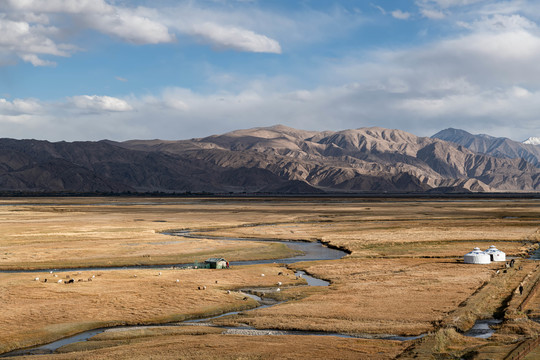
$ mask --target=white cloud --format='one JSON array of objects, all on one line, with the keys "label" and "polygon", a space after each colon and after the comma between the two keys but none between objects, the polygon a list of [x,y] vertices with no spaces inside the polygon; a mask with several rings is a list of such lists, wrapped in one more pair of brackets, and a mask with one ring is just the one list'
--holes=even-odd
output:
[{"label": "white cloud", "polygon": [[36,66],[54,65],[54,63],[40,58],[41,55],[62,56],[69,56],[76,48],[69,45],[55,43],[49,36],[56,32],[56,28],[42,25],[32,25],[24,21],[12,21],[4,17],[0,17],[0,47],[0,53],[9,54],[19,57],[25,61],[31,63]]},{"label": "white cloud", "polygon": [[77,21],[86,25],[91,28],[106,34],[116,36],[126,41],[141,44],[153,44],[170,42],[174,41],[174,36],[169,33],[167,27],[151,18],[157,15],[142,7],[134,9],[111,5],[102,0],[9,0],[8,4],[12,11],[19,11],[35,13],[56,14],[69,14],[75,17]]},{"label": "white cloud", "polygon": [[483,2],[487,2],[487,0],[418,0],[417,3],[420,6],[426,6],[437,7],[445,9],[454,7],[465,6]]},{"label": "white cloud", "polygon": [[446,18],[452,14],[452,12],[468,11],[472,7],[476,7],[481,6],[482,3],[489,3],[489,0],[417,0],[416,3],[419,8],[420,13],[426,18],[434,20],[440,20]]},{"label": "white cloud", "polygon": [[513,86],[512,88],[508,90],[508,94],[513,97],[518,98],[529,98],[532,94],[531,92],[524,88],[519,86]]},{"label": "white cloud", "polygon": [[[33,44],[40,44],[50,50],[45,52],[34,49],[24,42],[18,41],[20,50],[15,52],[11,47],[3,46],[0,38],[0,51],[22,57],[24,53],[24,60],[37,66],[54,65],[52,61],[41,58],[40,54],[48,54],[52,56],[69,56],[77,47],[57,44],[55,39],[70,32],[69,26],[88,28],[130,43],[139,44],[155,44],[176,42],[176,36],[172,29],[179,34],[192,36],[219,49],[232,49],[237,51],[256,52],[281,53],[281,46],[277,40],[241,25],[242,22],[255,27],[263,27],[267,26],[248,16],[210,10],[197,6],[190,2],[183,2],[170,8],[128,7],[129,2],[115,2],[103,0],[6,0],[5,4],[0,3],[0,9],[5,11],[4,16],[0,18],[4,23],[12,21],[2,34],[17,34],[15,24],[25,25],[29,37],[39,38]],[[53,26],[43,26],[50,23],[60,26],[61,31]],[[57,30],[57,35],[52,30]]]},{"label": "white cloud", "polygon": [[232,49],[242,51],[255,52],[274,53],[281,54],[281,46],[277,41],[263,35],[257,34],[252,31],[235,27],[226,27],[213,23],[207,22],[194,25],[190,32],[192,34],[198,36],[219,48]]},{"label": "white cloud", "polygon": [[378,5],[376,5],[372,3],[370,3],[370,5],[378,10],[384,15],[386,15],[387,12],[386,11],[384,8]]},{"label": "white cloud", "polygon": [[422,91],[430,83],[438,83],[440,79],[466,79],[470,83],[483,87],[507,87],[519,84],[527,86],[540,87],[540,69],[537,65],[540,61],[540,36],[535,28],[530,30],[530,23],[525,19],[506,19],[499,17],[496,22],[509,23],[513,26],[506,25],[496,30],[484,25],[474,25],[469,33],[453,37],[420,47],[399,51],[383,51],[373,54],[371,61],[355,65],[350,69],[347,64],[340,72],[345,73],[340,79],[344,80],[351,77],[351,71],[362,76],[362,81],[379,84],[385,79],[396,78],[406,82],[412,90]]},{"label": "white cloud", "polygon": [[446,15],[444,12],[438,10],[428,9],[421,9],[420,11],[423,16],[427,18],[436,20],[443,19],[447,16]]},{"label": "white cloud", "polygon": [[412,15],[408,12],[404,12],[398,9],[399,10],[396,10],[391,13],[393,17],[398,19],[405,20],[410,19],[408,18]]},{"label": "white cloud", "polygon": [[34,54],[22,54],[20,56],[23,61],[30,63],[35,66],[53,66],[57,64],[54,62],[49,61],[41,59],[38,56]]},{"label": "white cloud", "polygon": [[[461,94],[450,94],[440,97],[425,97],[409,98],[395,104],[396,108],[407,114],[426,121],[433,121],[445,127],[451,126],[469,129],[479,132],[487,132],[481,129],[497,129],[494,135],[503,136],[519,139],[525,136],[530,128],[540,131],[535,118],[534,113],[540,110],[540,92],[532,93],[522,88],[512,87],[508,89],[497,89]],[[506,134],[501,130],[513,125],[514,128],[505,130]],[[517,122],[520,126],[516,127]]]},{"label": "white cloud", "polygon": [[111,6],[102,0],[23,0],[6,0],[8,6],[14,9],[26,11],[37,12],[62,13],[105,13],[111,11]]},{"label": "white cloud", "polygon": [[508,15],[496,14],[492,16],[484,16],[480,19],[468,24],[464,27],[478,31],[490,32],[501,32],[508,31],[525,30],[529,31],[538,29],[537,24],[530,20],[520,15],[512,14],[514,15]]},{"label": "white cloud", "polygon": [[0,115],[18,115],[38,113],[42,108],[41,104],[37,100],[33,99],[15,99],[12,101],[2,98],[0,98]]},{"label": "white cloud", "polygon": [[75,96],[70,98],[69,102],[73,104],[77,109],[102,112],[105,111],[118,112],[131,111],[132,107],[124,100],[113,97],[106,96],[88,95],[82,95],[80,96]]},{"label": "white cloud", "polygon": [[[69,14],[78,25],[83,25],[109,35],[116,36],[126,41],[141,44],[168,42],[174,41],[174,36],[170,34],[165,26],[145,16],[144,10],[136,9],[126,9],[110,5],[101,0],[50,0],[46,1],[28,0],[10,0],[0,6],[4,12],[0,12],[0,54],[3,58],[13,58],[17,57],[36,66],[51,66],[56,64],[42,56],[67,57],[79,49],[74,45],[59,43],[57,39],[61,38],[65,35],[58,27],[48,24],[58,18],[50,16],[57,14]],[[4,64],[10,62],[3,60]]]},{"label": "white cloud", "polygon": [[126,41],[137,44],[150,44],[169,43],[175,40],[174,35],[170,34],[167,27],[159,22],[151,19],[150,17],[144,15],[145,11],[141,9],[131,10],[132,9],[115,8],[114,11],[101,14],[97,14],[89,16],[87,15],[83,17],[84,21],[91,27],[103,33],[116,36]]}]

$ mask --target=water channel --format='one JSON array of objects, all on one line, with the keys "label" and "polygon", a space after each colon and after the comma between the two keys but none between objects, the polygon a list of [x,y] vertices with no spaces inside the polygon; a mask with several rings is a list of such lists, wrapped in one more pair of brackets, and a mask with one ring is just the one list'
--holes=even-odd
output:
[{"label": "water channel", "polygon": [[[165,235],[177,236],[187,238],[200,238],[230,241],[255,241],[279,243],[284,243],[293,250],[300,251],[302,255],[280,259],[229,262],[231,266],[277,263],[284,264],[290,264],[303,261],[328,260],[339,259],[348,254],[344,251],[330,248],[319,242],[283,241],[268,239],[259,239],[224,237],[217,237],[202,235],[196,235],[187,230],[165,232]],[[74,343],[86,341],[96,335],[108,331],[124,331],[132,329],[171,326],[183,326],[197,324],[212,326],[208,322],[216,318],[236,314],[240,311],[234,311],[212,317],[175,323],[159,324],[140,326],[120,326],[95,329],[88,331],[47,344],[27,349],[17,350],[0,355],[0,357],[47,354],[53,353],[63,346]],[[64,272],[93,270],[98,271],[110,271],[128,269],[167,269],[185,266],[190,264],[178,264],[174,265],[143,265],[137,266],[115,267],[72,268],[56,269],[37,269],[29,271],[13,270],[1,271],[10,273],[23,272]],[[309,275],[302,271],[297,271],[295,274],[304,278],[309,286],[328,286],[329,282]],[[224,332],[249,331],[258,335],[277,333],[273,330],[257,330],[253,328],[243,328],[223,327]],[[278,332],[289,335],[304,335],[309,334],[323,336],[333,336],[352,337],[348,335],[317,332],[286,331],[288,332]],[[277,305],[283,302],[269,302],[247,292],[244,294],[253,298],[262,305],[248,311]],[[395,339],[402,338],[389,336],[389,338]],[[408,340],[413,337],[401,339]]]},{"label": "water channel", "polygon": [[[285,264],[290,264],[303,261],[330,260],[340,259],[348,254],[344,251],[330,248],[320,242],[282,241],[270,239],[224,237],[218,237],[203,235],[197,235],[188,230],[172,231],[163,234],[188,238],[199,238],[232,241],[254,241],[283,243],[293,250],[302,251],[301,255],[288,258],[264,260],[229,262],[233,266],[274,263]],[[119,326],[95,329],[88,331],[47,344],[32,348],[17,350],[0,355],[0,357],[47,354],[53,353],[63,346],[88,340],[98,334],[111,331],[127,331],[133,329],[195,325],[215,326],[210,323],[213,319],[240,313],[240,311],[233,311],[216,316],[177,323],[156,324],[142,326],[138,325],[128,326]],[[285,331],[269,329],[257,329],[249,327],[230,327],[220,326],[225,334],[260,335],[303,335],[332,336],[356,338],[372,338],[404,341],[422,338],[425,334],[414,336],[377,335],[348,335],[337,333],[314,332],[304,331]],[[3,272],[60,272],[93,270],[98,271],[110,271],[128,269],[169,269],[188,265],[190,264],[177,264],[175,265],[146,265],[119,267],[102,267],[58,269],[40,269],[29,271],[16,270]],[[494,331],[489,327],[497,322],[497,320],[478,320],[474,327],[464,335],[469,336],[488,338]],[[302,271],[298,271],[294,274],[304,277],[308,286],[328,286],[329,282],[309,275]],[[244,312],[278,305],[284,302],[273,302],[259,297],[245,290],[245,295],[253,298],[258,301],[260,305],[253,309],[241,311]]]}]

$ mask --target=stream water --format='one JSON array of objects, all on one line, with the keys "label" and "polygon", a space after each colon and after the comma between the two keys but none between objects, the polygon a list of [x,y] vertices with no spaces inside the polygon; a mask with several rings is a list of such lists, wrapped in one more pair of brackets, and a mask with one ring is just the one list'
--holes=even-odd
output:
[{"label": "stream water", "polygon": [[[348,254],[344,251],[330,248],[319,242],[281,241],[270,239],[256,239],[194,235],[188,230],[164,233],[168,235],[192,238],[201,238],[230,241],[257,241],[279,243],[283,243],[293,250],[301,251],[302,255],[281,259],[230,262],[232,266],[273,263],[290,264],[303,261],[328,260],[339,259]],[[170,326],[180,326],[207,323],[213,319],[239,313],[239,310],[212,317],[187,321],[180,323],[159,324],[143,326],[120,326],[96,329],[91,330],[44,345],[27,349],[17,350],[0,355],[0,357],[30,355],[49,354],[66,345],[78,342],[86,341],[96,335],[106,331],[125,331],[131,329]],[[14,273],[19,272],[51,272],[86,271],[90,270],[99,271],[110,271],[126,269],[165,269],[177,266],[184,266],[189,264],[178,264],[174,265],[143,265],[137,266],[115,267],[74,268],[56,269],[38,269],[30,271],[15,270],[2,272]],[[309,286],[328,286],[329,282],[309,275],[302,271],[297,271],[295,274],[304,278]],[[257,300],[261,305],[248,311],[277,305],[283,302],[272,302],[268,303],[257,296],[247,292],[243,294]],[[294,335],[307,334],[331,336],[348,336],[341,334],[301,332],[287,331],[287,335]],[[259,331],[252,328],[241,328],[223,327],[224,331],[242,330]],[[263,330],[267,333],[274,330]],[[407,341],[410,338],[402,338]]]},{"label": "stream water", "polygon": [[[193,234],[186,230],[165,233],[169,235],[192,238],[200,238],[233,241],[257,241],[283,243],[292,249],[301,251],[302,255],[281,259],[246,261],[238,261],[229,263],[233,266],[255,264],[275,263],[290,264],[303,261],[326,260],[339,259],[348,254],[341,250],[329,248],[320,242],[280,241],[272,239],[262,239],[206,236]],[[74,343],[88,340],[98,334],[108,331],[125,331],[133,329],[176,326],[197,325],[216,326],[209,323],[214,319],[240,313],[240,311],[233,311],[216,316],[200,319],[191,320],[178,323],[158,324],[142,326],[118,326],[91,330],[44,345],[32,348],[17,350],[0,355],[0,357],[45,354],[52,353],[63,346]],[[374,335],[348,335],[337,333],[298,331],[285,331],[269,329],[264,330],[247,327],[222,327],[225,334],[260,335],[309,335],[383,339],[404,341],[422,338],[425,334],[417,336]],[[67,269],[43,269],[35,270],[31,272],[47,272],[52,270],[56,272],[67,271],[74,271],[97,270],[109,271],[125,269],[145,269],[149,268],[164,269],[174,267],[170,265],[142,265],[140,266],[80,268]],[[490,319],[488,320],[479,320],[472,329],[464,334],[470,336],[486,338],[490,337],[494,332],[489,325],[497,324],[498,320]],[[295,274],[304,278],[309,286],[328,286],[329,282],[309,275],[302,271],[297,271]],[[243,310],[243,312],[279,305],[284,302],[272,302],[245,291],[244,294],[258,301],[262,305],[250,310]],[[3,271],[1,272],[28,272],[30,271]],[[184,266],[187,264],[178,264],[175,266]]]},{"label": "stream water", "polygon": [[483,320],[477,320],[472,328],[464,333],[465,336],[480,338],[486,339],[490,337],[494,334],[496,330],[491,327],[493,326],[502,323],[502,320],[496,319],[485,319]]}]

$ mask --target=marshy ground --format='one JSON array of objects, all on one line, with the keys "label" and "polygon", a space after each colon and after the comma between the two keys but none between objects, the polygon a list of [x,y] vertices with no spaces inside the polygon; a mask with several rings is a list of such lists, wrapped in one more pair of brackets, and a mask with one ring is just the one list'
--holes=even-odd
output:
[{"label": "marshy ground", "polygon": [[[107,326],[167,323],[256,307],[256,301],[241,294],[238,289],[275,287],[281,281],[281,292],[275,295],[282,304],[213,320],[213,324],[264,329],[314,331],[374,337],[370,339],[307,335],[251,336],[221,334],[224,329],[205,326],[188,326],[130,330],[100,334],[86,342],[65,346],[59,354],[42,355],[39,359],[172,358],[218,358],[222,359],[311,358],[389,359],[394,358],[454,358],[503,359],[537,337],[540,325],[530,319],[540,316],[540,295],[533,291],[539,276],[536,262],[526,259],[540,240],[540,208],[537,200],[423,200],[299,198],[267,199],[40,198],[0,200],[0,270],[20,270],[24,272],[0,272],[0,352],[46,343],[89,329]],[[207,239],[203,235],[248,238],[319,241],[345,250],[350,254],[340,260],[295,263],[286,267],[280,264],[236,266],[229,270],[161,269],[88,270],[93,267],[190,263],[218,256],[231,261],[287,257],[295,254],[283,244]],[[486,250],[490,244],[519,259],[511,270],[501,264],[465,265],[461,257],[476,246]],[[462,335],[477,319],[496,317],[505,320],[491,339],[468,338]],[[327,287],[308,287],[292,273],[298,268],[332,283]],[[170,229],[193,229],[204,238],[184,238],[161,234]],[[419,340],[401,341],[377,339],[389,335],[413,336],[427,334]],[[23,270],[78,268],[67,271],[44,271],[28,272]],[[523,283],[523,295],[515,290]]]}]

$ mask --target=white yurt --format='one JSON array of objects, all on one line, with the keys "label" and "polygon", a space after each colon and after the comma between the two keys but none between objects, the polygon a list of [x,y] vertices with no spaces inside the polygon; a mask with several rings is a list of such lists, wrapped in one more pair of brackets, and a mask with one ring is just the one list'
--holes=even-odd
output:
[{"label": "white yurt", "polygon": [[506,257],[505,253],[500,250],[499,250],[493,245],[492,245],[484,252],[489,255],[490,255],[491,261],[506,261]]},{"label": "white yurt", "polygon": [[464,255],[464,262],[468,264],[488,264],[491,262],[491,258],[489,254],[487,254],[483,251],[482,251],[477,247],[475,247],[472,251]]}]

